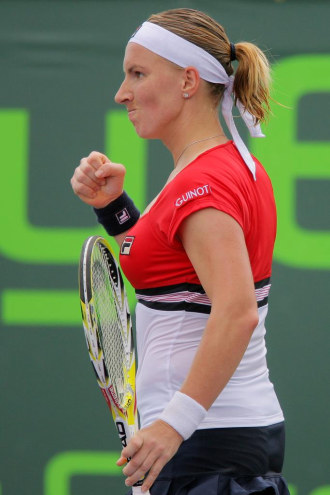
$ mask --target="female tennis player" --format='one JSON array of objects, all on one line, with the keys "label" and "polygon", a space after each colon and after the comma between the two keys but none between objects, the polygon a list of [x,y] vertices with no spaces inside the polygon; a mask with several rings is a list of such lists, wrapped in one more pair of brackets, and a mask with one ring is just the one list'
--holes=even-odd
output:
[{"label": "female tennis player", "polygon": [[[150,488],[152,495],[234,495],[257,493],[288,495],[288,488],[281,474],[284,454],[284,423],[283,414],[269,376],[266,359],[265,329],[276,226],[276,213],[271,182],[260,162],[249,153],[236,128],[232,113],[233,100],[252,136],[263,137],[259,124],[267,117],[269,94],[269,66],[263,51],[248,42],[231,43],[222,26],[204,13],[189,9],[174,9],[150,17],[134,34],[127,44],[124,61],[124,80],[115,97],[115,101],[126,106],[129,118],[141,138],[160,139],[173,155],[174,168],[160,193],[141,215],[123,189],[125,168],[97,151],[82,159],[71,180],[74,192],[86,203],[93,206],[100,222],[121,246],[120,263],[126,275],[136,290],[137,300],[136,315],[138,360],[137,391],[141,429],[123,450],[117,465],[122,465],[128,487],[145,475],[143,490]],[[219,105],[228,129],[228,139],[219,121]],[[232,63],[235,59],[237,66],[235,73]]]}]

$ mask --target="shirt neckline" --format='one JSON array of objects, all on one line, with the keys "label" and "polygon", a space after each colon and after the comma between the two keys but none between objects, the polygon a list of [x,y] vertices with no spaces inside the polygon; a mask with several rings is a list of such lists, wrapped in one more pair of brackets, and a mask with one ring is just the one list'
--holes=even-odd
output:
[{"label": "shirt neckline", "polygon": [[170,184],[172,184],[175,179],[183,172],[189,167],[192,165],[199,159],[204,155],[205,155],[219,148],[223,148],[234,144],[233,140],[229,140],[225,143],[219,144],[202,152],[197,156],[190,162],[181,170],[168,182],[167,182],[156,197],[153,204],[151,206],[149,210],[141,215],[140,218],[142,218],[146,217],[157,204],[159,201],[162,195]]}]

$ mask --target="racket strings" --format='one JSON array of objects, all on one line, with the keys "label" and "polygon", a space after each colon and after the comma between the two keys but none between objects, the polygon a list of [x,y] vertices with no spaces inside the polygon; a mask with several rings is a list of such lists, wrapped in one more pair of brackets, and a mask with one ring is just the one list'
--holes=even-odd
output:
[{"label": "racket strings", "polygon": [[121,309],[119,305],[121,301],[109,296],[111,292],[118,295],[118,281],[117,271],[114,264],[112,264],[106,249],[99,245],[98,248],[93,250],[92,272],[92,281],[94,297],[95,309],[99,323],[98,330],[104,355],[104,359],[109,377],[120,404],[125,403],[126,386],[125,373],[124,369],[126,360],[126,355],[122,332]]}]

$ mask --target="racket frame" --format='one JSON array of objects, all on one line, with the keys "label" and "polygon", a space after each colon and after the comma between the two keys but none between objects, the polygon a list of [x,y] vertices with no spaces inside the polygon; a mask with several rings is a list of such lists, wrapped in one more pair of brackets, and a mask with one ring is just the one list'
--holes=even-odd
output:
[{"label": "racket frame", "polygon": [[[81,252],[79,267],[79,281],[80,303],[84,332],[89,355],[99,386],[112,415],[122,447],[126,446],[129,441],[138,430],[138,423],[135,384],[135,374],[136,370],[134,346],[131,317],[125,288],[120,269],[110,244],[101,236],[91,236],[85,240]],[[91,269],[92,259],[92,251],[100,244],[115,267],[118,283],[117,290],[111,283],[114,298],[120,310],[122,327],[121,331],[125,348],[126,364],[125,380],[127,387],[127,393],[123,404],[120,403],[106,365],[94,302],[92,286],[92,273]],[[132,487],[134,495],[141,493],[142,478]]]}]

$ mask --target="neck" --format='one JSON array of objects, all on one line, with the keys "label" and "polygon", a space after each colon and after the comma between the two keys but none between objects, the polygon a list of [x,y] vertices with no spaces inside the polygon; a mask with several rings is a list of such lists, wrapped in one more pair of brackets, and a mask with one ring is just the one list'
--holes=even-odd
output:
[{"label": "neck", "polygon": [[183,167],[202,152],[210,148],[227,141],[220,123],[218,109],[208,95],[208,89],[202,80],[200,88],[191,98],[185,100],[181,99],[181,105],[175,118],[171,121],[171,125],[164,127],[164,134],[159,137],[173,156],[174,168]]},{"label": "neck", "polygon": [[225,141],[224,133],[219,120],[217,109],[207,104],[203,103],[195,105],[193,101],[187,101],[188,104],[184,111],[180,114],[179,118],[176,122],[172,122],[170,133],[162,138],[163,143],[169,150],[173,157],[174,167],[181,166],[193,155],[199,153]]},{"label": "neck", "polygon": [[179,162],[185,162],[185,153],[187,157],[190,157],[192,153],[194,155],[199,154],[203,150],[209,149],[211,147],[215,146],[215,141],[217,145],[221,143],[219,138],[222,138],[222,142],[225,137],[224,132],[219,132],[221,133],[213,135],[205,138],[201,138],[193,141],[185,146],[180,154],[176,160],[175,164],[175,168],[178,167]]}]

